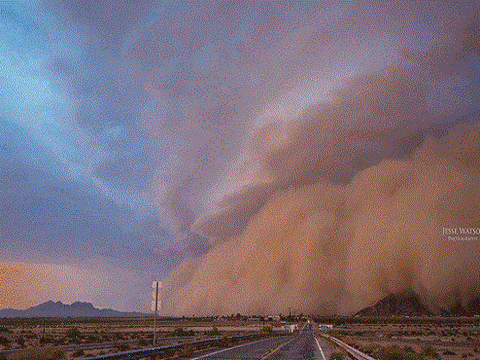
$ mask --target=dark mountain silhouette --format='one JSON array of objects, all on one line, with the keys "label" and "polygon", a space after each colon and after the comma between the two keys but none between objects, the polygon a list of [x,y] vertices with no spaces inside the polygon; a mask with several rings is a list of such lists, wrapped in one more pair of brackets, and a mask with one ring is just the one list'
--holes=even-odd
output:
[{"label": "dark mountain silhouette", "polygon": [[467,310],[470,316],[471,315],[480,315],[480,297],[476,297],[469,302],[467,306]]},{"label": "dark mountain silhouette", "polygon": [[75,302],[71,305],[65,304],[59,301],[57,302],[49,301],[25,310],[5,309],[0,311],[0,318],[25,317],[130,317],[145,316],[145,314],[134,312],[122,312],[110,309],[96,309],[91,303],[83,302]]},{"label": "dark mountain silhouette", "polygon": [[360,310],[356,315],[367,316],[423,316],[431,314],[427,307],[422,304],[419,297],[412,291],[405,291],[398,294],[393,294],[389,295],[372,306]]},{"label": "dark mountain silhouette", "polygon": [[461,302],[457,302],[455,305],[448,309],[442,309],[441,312],[442,315],[459,316],[467,316],[469,315],[469,311],[465,308],[462,306]]},{"label": "dark mountain silhouette", "polygon": [[[365,316],[425,316],[438,314],[430,311],[421,301],[421,300],[417,294],[410,290],[405,291],[397,294],[391,294],[386,297],[375,304],[359,311],[354,315]],[[459,302],[449,309],[441,310],[439,314],[449,316],[472,316],[480,314],[480,298],[477,297],[472,300],[464,307]]]},{"label": "dark mountain silhouette", "polygon": [[452,307],[450,309],[442,310],[442,315],[459,316],[469,316],[480,315],[480,297],[473,298],[466,306],[462,306],[461,302],[459,301]]}]

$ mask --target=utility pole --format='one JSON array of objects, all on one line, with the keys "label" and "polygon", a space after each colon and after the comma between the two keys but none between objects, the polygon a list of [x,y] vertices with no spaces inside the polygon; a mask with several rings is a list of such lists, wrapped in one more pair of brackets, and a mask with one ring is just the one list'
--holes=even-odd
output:
[{"label": "utility pole", "polygon": [[156,282],[156,290],[155,295],[156,293],[155,302],[155,306],[154,323],[154,331],[153,346],[157,345],[156,344],[156,329],[157,323],[156,325],[157,320],[158,306],[158,282]]},{"label": "utility pole", "polygon": [[43,320],[43,330],[41,343],[42,347],[45,342],[45,329],[46,321],[46,317],[44,317]]},{"label": "utility pole", "polygon": [[152,303],[152,309],[154,312],[154,327],[153,346],[157,345],[156,344],[156,340],[157,320],[159,297],[159,290],[162,286],[162,283],[158,281],[154,281],[152,284],[152,287],[154,290],[151,296],[155,299]]}]

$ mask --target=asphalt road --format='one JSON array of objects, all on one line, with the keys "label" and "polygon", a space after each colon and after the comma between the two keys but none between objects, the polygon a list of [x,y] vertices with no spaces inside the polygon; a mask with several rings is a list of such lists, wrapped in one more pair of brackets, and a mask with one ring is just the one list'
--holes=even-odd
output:
[{"label": "asphalt road", "polygon": [[317,348],[318,346],[321,350],[321,354],[323,351],[323,357],[322,355],[319,359],[325,360],[324,359],[328,360],[333,352],[338,352],[338,350],[335,350],[326,340],[321,337],[317,337],[316,342],[318,342]]},{"label": "asphalt road", "polygon": [[312,329],[307,327],[295,335],[272,338],[262,340],[240,345],[229,349],[225,349],[213,352],[213,353],[200,356],[194,359],[217,360],[316,360],[323,360],[328,359],[333,350],[324,340],[315,338],[314,334]]}]

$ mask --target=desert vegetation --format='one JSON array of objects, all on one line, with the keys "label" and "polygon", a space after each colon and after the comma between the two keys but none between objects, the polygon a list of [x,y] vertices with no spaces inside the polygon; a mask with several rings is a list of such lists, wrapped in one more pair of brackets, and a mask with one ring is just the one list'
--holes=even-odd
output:
[{"label": "desert vegetation", "polygon": [[13,360],[61,360],[66,359],[66,352],[60,348],[55,348],[48,347],[44,348],[33,348],[24,350],[14,355]]},{"label": "desert vegetation", "polygon": [[[387,317],[381,318],[353,318],[348,319],[332,318],[330,322],[337,323],[330,335],[334,336],[378,360],[480,360],[480,330],[478,318],[458,318],[450,317],[442,318],[422,317],[414,318]],[[329,323],[325,319],[322,323]]]},{"label": "desert vegetation", "polygon": [[[150,347],[153,345],[153,318],[142,318],[119,319],[65,318],[56,318],[0,319],[0,359],[2,350],[16,350],[41,351],[37,349],[50,349],[68,346],[78,346],[72,350],[70,347],[66,355],[75,358],[80,358],[107,354]],[[228,346],[235,343],[230,339],[233,335],[252,334],[258,334],[267,335],[275,329],[279,329],[281,325],[279,321],[263,320],[248,321],[246,316],[237,315],[223,317],[199,318],[157,319],[157,335],[156,342],[157,346],[175,344],[179,342],[192,341],[218,336],[222,337],[222,346]],[[185,352],[189,353],[187,345]],[[95,347],[102,343],[102,347]]]}]

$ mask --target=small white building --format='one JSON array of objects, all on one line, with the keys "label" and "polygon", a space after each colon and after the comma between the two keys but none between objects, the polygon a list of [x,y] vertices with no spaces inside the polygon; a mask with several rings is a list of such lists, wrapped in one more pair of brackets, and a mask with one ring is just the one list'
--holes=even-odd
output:
[{"label": "small white building", "polygon": [[284,331],[291,333],[296,332],[294,331],[298,330],[298,325],[296,324],[291,324],[287,325],[284,325],[283,328]]}]

